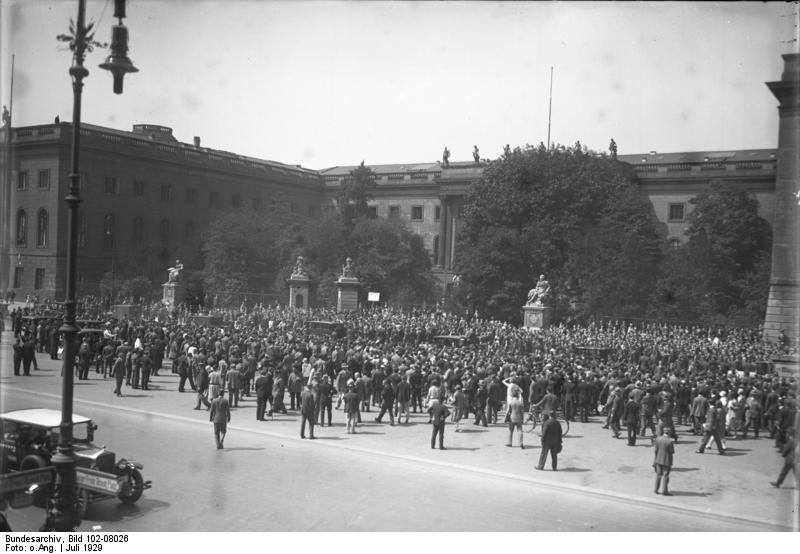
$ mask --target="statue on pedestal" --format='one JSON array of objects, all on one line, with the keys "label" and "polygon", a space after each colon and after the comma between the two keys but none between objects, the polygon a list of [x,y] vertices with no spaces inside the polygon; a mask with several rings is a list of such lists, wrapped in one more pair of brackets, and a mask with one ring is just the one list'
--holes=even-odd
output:
[{"label": "statue on pedestal", "polygon": [[342,269],[342,273],[340,277],[345,278],[355,278],[354,270],[352,262],[352,258],[348,257],[345,262],[345,264]]},{"label": "statue on pedestal", "polygon": [[175,266],[168,268],[168,283],[175,283],[179,282],[182,271],[184,267],[180,260],[176,258]]},{"label": "statue on pedestal", "polygon": [[309,277],[308,273],[304,265],[304,256],[298,256],[294,267],[291,273],[291,278],[297,278],[308,279]]},{"label": "statue on pedestal", "polygon": [[444,166],[449,166],[449,161],[450,153],[449,149],[445,146],[442,157],[442,161]]},{"label": "statue on pedestal", "polygon": [[550,286],[544,275],[541,274],[535,288],[531,289],[528,294],[526,306],[544,306],[544,301],[548,299],[550,292]]},{"label": "statue on pedestal", "polygon": [[474,162],[476,163],[480,162],[480,157],[479,150],[477,146],[478,145],[474,145],[473,156]]}]

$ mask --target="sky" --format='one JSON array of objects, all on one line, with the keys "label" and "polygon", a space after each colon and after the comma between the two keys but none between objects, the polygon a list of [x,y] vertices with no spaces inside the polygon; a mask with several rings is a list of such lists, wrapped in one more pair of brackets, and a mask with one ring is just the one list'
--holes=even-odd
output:
[{"label": "sky", "polygon": [[[130,57],[140,72],[126,76],[123,95],[113,95],[111,74],[98,68],[109,52],[100,48],[87,55],[82,112],[83,122],[125,130],[141,123],[169,126],[178,140],[189,143],[198,135],[205,147],[317,169],[340,165],[436,162],[447,145],[453,161],[470,160],[474,144],[485,158],[499,157],[505,144],[515,147],[547,141],[551,66],[553,71],[551,141],[571,145],[577,141],[603,152],[613,136],[621,154],[777,147],[777,102],[764,83],[779,80],[784,67],[781,54],[797,51],[798,5],[783,3],[428,2],[128,0],[125,23],[130,33]],[[72,121],[71,54],[56,38],[76,16],[78,1],[0,0],[0,104],[11,105],[11,59],[14,54],[13,126]],[[87,1],[87,21],[96,21],[97,40],[110,43],[114,1]]]}]

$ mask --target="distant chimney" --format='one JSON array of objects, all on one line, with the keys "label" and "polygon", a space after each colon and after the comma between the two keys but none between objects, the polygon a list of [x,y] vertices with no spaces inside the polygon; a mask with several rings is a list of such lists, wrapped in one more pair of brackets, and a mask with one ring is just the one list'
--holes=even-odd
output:
[{"label": "distant chimney", "polygon": [[201,143],[201,140],[199,136],[194,136],[194,146],[195,148],[199,148]]}]

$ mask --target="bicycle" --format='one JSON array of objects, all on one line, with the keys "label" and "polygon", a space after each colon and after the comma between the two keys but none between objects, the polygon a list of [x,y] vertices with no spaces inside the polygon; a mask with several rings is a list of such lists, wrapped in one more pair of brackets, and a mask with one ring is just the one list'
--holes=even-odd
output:
[{"label": "bicycle", "polygon": [[[533,432],[537,427],[541,430],[542,418],[540,410],[533,410],[528,412],[522,425],[523,431],[527,433]],[[564,437],[568,435],[569,429],[569,420],[564,419],[560,410],[558,410],[555,415],[556,418],[561,427],[561,436]]]}]

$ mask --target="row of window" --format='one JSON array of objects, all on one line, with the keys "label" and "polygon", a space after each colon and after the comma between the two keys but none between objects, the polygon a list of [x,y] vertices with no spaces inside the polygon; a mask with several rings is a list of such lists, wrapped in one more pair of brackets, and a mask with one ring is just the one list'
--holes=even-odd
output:
[{"label": "row of window", "polygon": [[[109,213],[104,216],[102,241],[103,249],[113,249],[117,243],[116,217],[114,213]],[[143,246],[147,240],[147,228],[143,217],[139,216],[132,220],[131,235],[131,245],[135,248]],[[169,243],[174,231],[171,221],[164,217],[159,221],[156,232],[161,243]],[[78,247],[86,247],[87,239],[87,229],[86,214],[79,214]],[[184,225],[182,237],[184,243],[190,242],[195,236],[196,229],[194,221],[187,221]]]},{"label": "row of window", "polygon": [[[43,169],[38,171],[38,189],[50,189],[50,176],[51,172],[50,169]],[[17,190],[24,190],[28,189],[29,183],[29,175],[28,171],[20,171],[17,175]]]},{"label": "row of window", "polygon": [[[411,221],[423,221],[424,217],[424,206],[412,206],[410,216]],[[401,207],[398,205],[389,205],[388,210],[388,217],[394,219],[401,217]],[[374,218],[378,217],[378,206],[368,206],[368,216]],[[434,221],[439,221],[441,216],[441,206],[434,206]]]},{"label": "row of window", "polygon": [[[49,236],[49,218],[48,213],[44,208],[40,208],[37,213],[36,239],[35,246],[44,248],[48,246]],[[16,226],[16,246],[21,247],[26,247],[28,243],[28,217],[27,213],[23,208],[17,211]]]},{"label": "row of window", "polygon": [[[104,186],[104,194],[115,197],[119,192],[119,183],[116,177],[106,176]],[[175,187],[170,184],[160,184],[160,201],[165,202],[175,202]],[[136,179],[133,183],[133,196],[137,198],[145,198],[147,191],[147,182]],[[184,199],[186,204],[197,205],[199,201],[199,194],[197,188],[186,187]],[[50,189],[50,169],[39,170],[38,188],[43,189]],[[18,173],[17,178],[17,190],[28,190],[29,172],[25,170]],[[213,209],[218,209],[222,207],[219,191],[210,191],[208,195],[209,206]],[[230,200],[231,208],[240,209],[244,206],[243,196],[233,193]],[[263,209],[263,202],[260,196],[254,196],[251,200],[252,209],[259,210]],[[272,211],[277,211],[284,202],[277,197],[273,197],[270,206]],[[297,203],[291,201],[289,208],[291,213],[298,213],[299,207]],[[316,206],[308,205],[308,215],[312,217],[317,215]],[[81,182],[85,184],[86,174],[81,174]]]},{"label": "row of window", "polygon": [[[45,268],[36,268],[34,275],[34,289],[37,290],[43,289],[45,285]],[[24,267],[20,266],[15,267],[13,282],[13,289],[22,288],[24,276]]]}]

